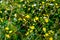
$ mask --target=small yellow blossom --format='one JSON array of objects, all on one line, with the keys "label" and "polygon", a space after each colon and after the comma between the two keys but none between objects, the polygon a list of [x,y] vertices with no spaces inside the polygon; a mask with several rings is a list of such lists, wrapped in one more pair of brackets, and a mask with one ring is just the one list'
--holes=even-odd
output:
[{"label": "small yellow blossom", "polygon": [[24,17],[29,18],[30,18],[30,15],[27,15]]},{"label": "small yellow blossom", "polygon": [[19,21],[23,19],[22,18],[18,18]]},{"label": "small yellow blossom", "polygon": [[3,22],[3,19],[1,17],[0,21]]},{"label": "small yellow blossom", "polygon": [[50,36],[49,40],[53,40],[52,36],[51,38]]},{"label": "small yellow blossom", "polygon": [[33,18],[36,20],[39,20],[39,18],[37,17]]},{"label": "small yellow blossom", "polygon": [[8,31],[10,29],[8,27],[4,27],[6,28],[4,29]]},{"label": "small yellow blossom", "polygon": [[49,36],[49,34],[47,33],[45,33],[45,37]]},{"label": "small yellow blossom", "polygon": [[52,2],[56,0],[48,0]]},{"label": "small yellow blossom", "polygon": [[17,14],[14,14],[15,17],[17,17]]},{"label": "small yellow blossom", "polygon": [[8,8],[6,8],[6,10],[11,10]]},{"label": "small yellow blossom", "polygon": [[46,7],[47,6],[51,3],[46,3]]},{"label": "small yellow blossom", "polygon": [[34,5],[31,6],[34,7]]},{"label": "small yellow blossom", "polygon": [[29,3],[29,0],[26,1]]},{"label": "small yellow blossom", "polygon": [[9,34],[5,34],[6,37],[9,38],[10,38],[10,35]]},{"label": "small yellow blossom", "polygon": [[12,30],[10,30],[9,33],[12,33]]},{"label": "small yellow blossom", "polygon": [[43,31],[46,32],[46,28],[44,27],[43,26]]},{"label": "small yellow blossom", "polygon": [[56,6],[59,4],[55,3]]},{"label": "small yellow blossom", "polygon": [[56,8],[59,8],[59,6],[56,6]]},{"label": "small yellow blossom", "polygon": [[34,31],[32,30],[30,30],[30,33]]},{"label": "small yellow blossom", "polygon": [[18,6],[20,9],[21,5],[20,4],[16,6]]},{"label": "small yellow blossom", "polygon": [[20,0],[21,3],[23,0]]},{"label": "small yellow blossom", "polygon": [[41,3],[44,4],[44,2]]},{"label": "small yellow blossom", "polygon": [[3,12],[1,11],[0,11],[1,14]]},{"label": "small yellow blossom", "polygon": [[56,0],[52,0],[54,1]]},{"label": "small yellow blossom", "polygon": [[27,9],[30,10],[30,8]]},{"label": "small yellow blossom", "polygon": [[23,20],[26,21],[25,17]]},{"label": "small yellow blossom", "polygon": [[42,7],[43,6],[40,6],[40,10]]},{"label": "small yellow blossom", "polygon": [[28,31],[25,35],[27,35],[25,36],[29,35],[29,33]]},{"label": "small yellow blossom", "polygon": [[35,29],[35,27],[34,26],[30,26],[30,29]]},{"label": "small yellow blossom", "polygon": [[49,19],[45,17],[44,19],[47,24],[49,21]]},{"label": "small yellow blossom", "polygon": [[43,15],[48,17],[50,15],[46,14],[43,14]]},{"label": "small yellow blossom", "polygon": [[48,32],[50,35],[51,33],[54,34],[54,31],[50,30]]}]

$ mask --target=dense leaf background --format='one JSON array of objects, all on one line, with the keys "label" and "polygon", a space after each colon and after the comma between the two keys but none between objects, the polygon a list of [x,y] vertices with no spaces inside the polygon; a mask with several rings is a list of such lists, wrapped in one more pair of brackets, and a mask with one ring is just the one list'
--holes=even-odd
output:
[{"label": "dense leaf background", "polygon": [[60,0],[0,0],[0,40],[60,40]]}]

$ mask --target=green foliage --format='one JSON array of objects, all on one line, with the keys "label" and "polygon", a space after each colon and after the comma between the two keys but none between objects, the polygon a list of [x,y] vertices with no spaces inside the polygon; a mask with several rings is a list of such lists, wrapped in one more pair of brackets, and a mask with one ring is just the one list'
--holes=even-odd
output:
[{"label": "green foliage", "polygon": [[60,40],[60,0],[0,0],[0,40]]}]

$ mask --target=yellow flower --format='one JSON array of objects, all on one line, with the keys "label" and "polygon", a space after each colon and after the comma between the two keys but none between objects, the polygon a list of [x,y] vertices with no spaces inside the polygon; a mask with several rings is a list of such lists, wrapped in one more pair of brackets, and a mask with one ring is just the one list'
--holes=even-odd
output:
[{"label": "yellow flower", "polygon": [[45,20],[46,24],[48,22],[48,18],[46,18]]},{"label": "yellow flower", "polygon": [[34,7],[34,5],[31,6]]},{"label": "yellow flower", "polygon": [[20,4],[16,6],[18,6],[20,9],[21,5]]},{"label": "yellow flower", "polygon": [[39,20],[39,18],[37,17],[35,17],[34,20]]},{"label": "yellow flower", "polygon": [[23,18],[24,21],[27,21],[25,20],[27,19]]},{"label": "yellow flower", "polygon": [[10,30],[9,33],[12,33],[12,30]]},{"label": "yellow flower", "polygon": [[8,31],[10,29],[8,27],[4,27],[6,28],[4,29]]},{"label": "yellow flower", "polygon": [[10,38],[10,35],[9,34],[5,34],[6,37],[9,38]]},{"label": "yellow flower", "polygon": [[28,31],[25,35],[27,35],[25,36],[29,35],[29,33]]},{"label": "yellow flower", "polygon": [[4,19],[0,18],[0,21],[3,22],[3,20]]},{"label": "yellow flower", "polygon": [[29,2],[31,1],[27,0],[27,3],[31,3]]},{"label": "yellow flower", "polygon": [[25,7],[25,4],[23,4],[23,7]]},{"label": "yellow flower", "polygon": [[30,29],[35,29],[35,27],[34,26],[30,26]]},{"label": "yellow flower", "polygon": [[32,30],[30,30],[30,33],[34,31]]},{"label": "yellow flower", "polygon": [[45,16],[49,17],[49,15],[47,14],[42,14]]},{"label": "yellow flower", "polygon": [[6,8],[6,10],[11,10],[8,8]]},{"label": "yellow flower", "polygon": [[54,1],[56,0],[52,0]]},{"label": "yellow flower", "polygon": [[49,21],[49,19],[45,17],[44,18],[45,22],[48,23]]},{"label": "yellow flower", "polygon": [[27,9],[30,10],[30,8]]},{"label": "yellow flower", "polygon": [[40,6],[40,10],[42,7],[43,6]]},{"label": "yellow flower", "polygon": [[47,6],[51,3],[46,3],[46,7]]},{"label": "yellow flower", "polygon": [[17,17],[17,14],[14,14],[15,17]]},{"label": "yellow flower", "polygon": [[20,0],[21,3],[23,0]]},{"label": "yellow flower", "polygon": [[18,18],[19,21],[23,19],[22,18]]},{"label": "yellow flower", "polygon": [[56,8],[59,8],[59,6],[56,6]]},{"label": "yellow flower", "polygon": [[50,30],[48,32],[50,35],[51,33],[54,34],[54,31]]},{"label": "yellow flower", "polygon": [[30,15],[27,15],[24,17],[29,18],[30,18]]},{"label": "yellow flower", "polygon": [[0,11],[1,14],[3,12],[1,11]]},{"label": "yellow flower", "polygon": [[43,26],[43,31],[46,32],[46,28],[44,27]]},{"label": "yellow flower", "polygon": [[56,0],[48,0],[52,2]]},{"label": "yellow flower", "polygon": [[59,4],[55,3],[56,6]]},{"label": "yellow flower", "polygon": [[50,36],[49,40],[53,40],[52,36],[51,38]]},{"label": "yellow flower", "polygon": [[47,33],[45,33],[45,37],[49,36],[49,34]]},{"label": "yellow flower", "polygon": [[41,3],[44,4],[44,2]]}]

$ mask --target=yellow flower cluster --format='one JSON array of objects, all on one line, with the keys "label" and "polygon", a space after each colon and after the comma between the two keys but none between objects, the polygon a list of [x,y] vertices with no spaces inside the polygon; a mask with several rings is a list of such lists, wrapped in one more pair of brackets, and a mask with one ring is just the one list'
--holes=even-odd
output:
[{"label": "yellow flower cluster", "polygon": [[9,30],[9,27],[5,27],[5,30],[8,31],[9,34],[5,34],[5,37],[10,38],[10,33],[14,32],[11,30]]},{"label": "yellow flower cluster", "polygon": [[26,36],[30,34],[28,33],[32,33],[35,28],[34,26],[30,26],[29,28],[31,29],[28,29],[27,33],[25,34]]}]

